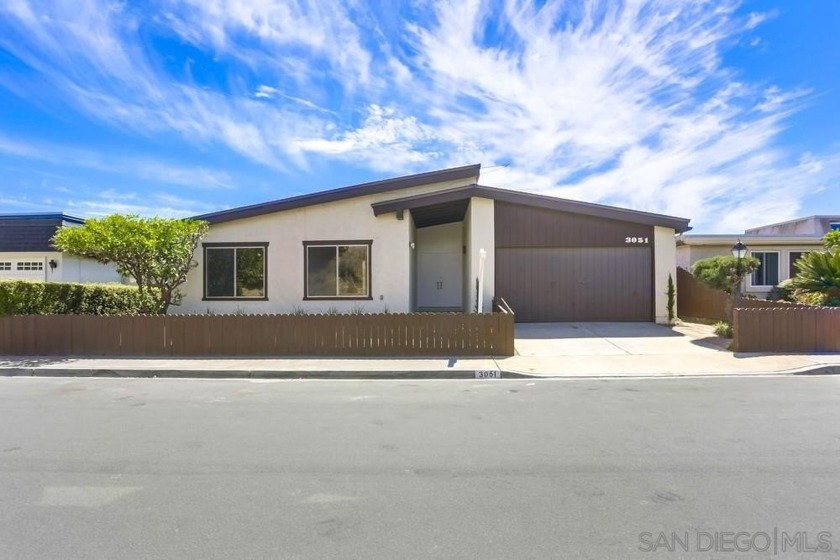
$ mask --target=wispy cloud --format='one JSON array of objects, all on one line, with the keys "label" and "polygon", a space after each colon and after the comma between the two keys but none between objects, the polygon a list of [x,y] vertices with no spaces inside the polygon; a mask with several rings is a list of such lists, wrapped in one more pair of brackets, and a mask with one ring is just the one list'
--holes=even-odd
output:
[{"label": "wispy cloud", "polygon": [[[0,74],[0,87],[37,99],[56,112],[68,107],[137,136],[179,135],[182,141],[201,146],[220,146],[281,174],[318,168],[311,164],[336,161],[389,174],[471,162],[507,165],[484,175],[483,183],[688,216],[703,230],[737,229],[794,216],[804,195],[836,184],[840,173],[836,148],[809,155],[781,148],[780,139],[793,113],[811,101],[811,91],[750,83],[723,62],[722,53],[778,13],[739,14],[737,0],[529,1],[434,0],[378,5],[346,0],[152,0],[151,8],[100,0],[55,0],[46,18],[37,2],[16,0],[1,7],[0,47],[39,75]],[[117,173],[132,165],[147,177],[174,184],[201,183],[228,187],[232,180],[221,171],[145,161],[99,162]],[[184,61],[168,61],[145,40],[152,35],[183,42],[202,58],[203,75]],[[25,158],[44,158],[42,153],[0,138],[0,150]]]},{"label": "wispy cloud", "polygon": [[200,214],[210,210],[206,205],[164,193],[138,193],[107,190],[94,197],[77,200],[69,200],[65,206],[67,212],[72,215],[77,215],[81,217],[97,217],[116,213],[179,218],[187,217]]},{"label": "wispy cloud", "polygon": [[281,91],[276,88],[262,84],[258,86],[258,87],[253,96],[257,98],[270,99],[278,95]]},{"label": "wispy cloud", "polygon": [[147,157],[106,155],[95,151],[47,143],[33,143],[13,138],[6,134],[0,133],[0,154],[11,155],[46,162],[51,164],[83,168],[104,172],[120,176],[130,176],[158,183],[183,186],[196,189],[230,189],[234,187],[232,178],[228,172],[211,168],[179,165]]}]

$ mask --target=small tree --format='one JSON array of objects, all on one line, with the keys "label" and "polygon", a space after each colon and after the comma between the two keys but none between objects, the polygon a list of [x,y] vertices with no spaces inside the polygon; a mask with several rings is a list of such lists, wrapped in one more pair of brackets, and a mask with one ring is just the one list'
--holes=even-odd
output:
[{"label": "small tree", "polygon": [[840,248],[840,230],[834,230],[829,232],[825,235],[823,239],[825,248],[830,251],[833,251]]},{"label": "small tree", "polygon": [[66,226],[59,229],[52,240],[56,248],[73,255],[89,258],[105,264],[114,263],[118,272],[135,280],[139,289],[148,293],[155,300],[159,313],[166,313],[170,305],[177,305],[182,297],[177,288],[184,283],[188,272],[198,264],[192,258],[199,241],[206,233],[209,227],[206,222],[186,219],[145,218],[139,216],[114,214],[100,219],[89,219],[81,226]]},{"label": "small tree", "polygon": [[667,297],[667,309],[669,325],[673,325],[676,317],[675,309],[676,301],[676,290],[672,275],[669,274],[666,293]]},{"label": "small tree", "polygon": [[760,261],[753,257],[746,257],[739,260],[733,256],[716,256],[699,260],[693,265],[692,274],[703,284],[713,289],[721,290],[730,296],[726,311],[728,323],[732,325],[732,317],[735,301],[740,295],[740,288],[742,280],[760,266]]}]

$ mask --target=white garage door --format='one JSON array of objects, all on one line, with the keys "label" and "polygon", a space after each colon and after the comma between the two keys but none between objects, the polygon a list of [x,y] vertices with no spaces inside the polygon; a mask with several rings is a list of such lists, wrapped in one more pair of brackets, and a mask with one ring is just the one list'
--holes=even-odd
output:
[{"label": "white garage door", "polygon": [[44,262],[40,260],[16,260],[4,260],[0,261],[0,279],[15,280],[25,280],[42,281],[45,279]]}]

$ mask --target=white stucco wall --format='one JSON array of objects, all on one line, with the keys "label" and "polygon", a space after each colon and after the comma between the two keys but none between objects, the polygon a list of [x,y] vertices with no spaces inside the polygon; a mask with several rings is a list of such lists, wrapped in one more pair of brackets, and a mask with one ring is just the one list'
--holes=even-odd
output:
[{"label": "white stucco wall", "polygon": [[464,246],[463,288],[462,286],[463,295],[462,302],[463,300],[464,311],[468,313],[473,312],[475,304],[474,276],[471,276],[472,272],[470,264],[472,257],[472,232],[471,228],[472,220],[469,206],[462,221],[462,238]]},{"label": "white stucco wall", "polygon": [[61,277],[63,282],[100,283],[124,283],[125,279],[118,274],[114,265],[104,265],[88,259],[84,259],[68,256],[64,256],[58,268],[61,269]]},{"label": "white stucco wall", "polygon": [[668,320],[667,303],[667,293],[668,279],[670,275],[676,287],[677,278],[676,269],[677,263],[675,229],[656,226],[654,230],[654,287],[655,321],[661,324],[667,324]]},{"label": "white stucco wall", "polygon": [[495,238],[494,201],[490,199],[472,197],[470,203],[464,223],[465,230],[466,260],[465,268],[466,282],[466,289],[465,310],[471,313],[474,309],[476,289],[475,280],[479,275],[480,250],[484,249],[486,253],[483,281],[483,312],[492,312],[492,301],[495,291]]},{"label": "white stucco wall", "polygon": [[416,249],[417,233],[417,229],[411,212],[407,212],[406,217],[409,221],[409,244],[410,248],[409,263],[409,311],[416,311],[417,307],[417,295],[416,291],[417,269],[417,253]]},{"label": "white stucco wall", "polygon": [[[341,312],[350,312],[361,306],[364,312],[383,312],[386,306],[390,312],[408,312],[412,310],[411,290],[413,269],[410,243],[415,240],[409,211],[404,213],[404,219],[398,220],[394,212],[375,217],[371,207],[372,203],[470,184],[475,180],[471,179],[434,184],[375,195],[359,197],[212,225],[208,234],[202,241],[215,243],[238,242],[268,242],[267,259],[267,301],[239,300],[231,301],[203,300],[203,253],[201,245],[194,255],[199,264],[188,276],[187,283],[181,288],[184,295],[182,305],[172,308],[171,313],[291,313],[298,307],[309,313],[327,312],[331,307]],[[371,300],[304,300],[304,241],[357,241],[372,240],[370,261],[371,271]]]}]

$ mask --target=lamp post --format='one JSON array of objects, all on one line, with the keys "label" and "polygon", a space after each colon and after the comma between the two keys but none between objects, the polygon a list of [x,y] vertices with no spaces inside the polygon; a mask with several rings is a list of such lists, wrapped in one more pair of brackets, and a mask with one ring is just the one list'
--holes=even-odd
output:
[{"label": "lamp post", "polygon": [[737,305],[740,295],[741,285],[741,260],[746,257],[749,248],[739,240],[732,248],[731,253],[736,259],[736,275],[737,281],[734,287],[735,301],[735,305]]}]

